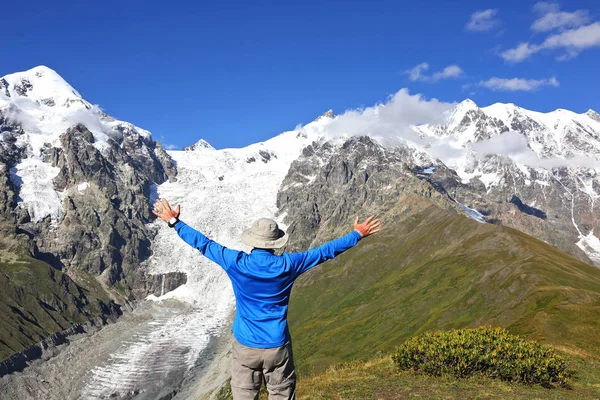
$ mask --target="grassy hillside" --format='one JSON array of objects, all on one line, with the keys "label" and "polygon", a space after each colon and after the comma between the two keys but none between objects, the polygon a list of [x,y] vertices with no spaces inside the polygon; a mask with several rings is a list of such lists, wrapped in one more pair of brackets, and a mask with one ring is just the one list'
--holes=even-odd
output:
[{"label": "grassy hillside", "polygon": [[71,278],[41,261],[32,258],[27,251],[15,243],[5,239],[0,244],[0,361],[30,345],[38,342],[53,333],[65,330],[77,323],[84,322],[93,317],[113,312],[112,305],[95,279],[88,279],[89,287],[85,289],[73,282]]},{"label": "grassy hillside", "polygon": [[512,332],[553,345],[565,352],[586,357],[600,357],[600,269],[584,263],[530,236],[509,228],[479,223],[420,200],[415,201],[416,206],[407,208],[405,199],[402,214],[393,209],[384,215],[384,231],[363,241],[336,259],[310,271],[298,280],[293,290],[289,318],[298,368],[303,374],[320,372],[330,365],[341,361],[370,358],[379,352],[389,353],[407,338],[424,331],[482,325],[505,326]]}]

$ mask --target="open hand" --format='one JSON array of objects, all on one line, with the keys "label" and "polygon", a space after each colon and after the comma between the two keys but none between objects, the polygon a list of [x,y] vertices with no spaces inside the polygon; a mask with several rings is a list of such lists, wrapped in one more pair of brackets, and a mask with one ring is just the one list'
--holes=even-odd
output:
[{"label": "open hand", "polygon": [[359,224],[358,222],[359,220],[357,215],[354,224],[354,229],[363,237],[376,233],[380,231],[380,219],[375,219],[374,221],[374,216],[368,217],[363,223]]},{"label": "open hand", "polygon": [[162,199],[158,198],[154,204],[153,208],[152,213],[167,223],[172,217],[179,217],[180,213],[180,204],[173,210],[169,204],[166,199]]}]

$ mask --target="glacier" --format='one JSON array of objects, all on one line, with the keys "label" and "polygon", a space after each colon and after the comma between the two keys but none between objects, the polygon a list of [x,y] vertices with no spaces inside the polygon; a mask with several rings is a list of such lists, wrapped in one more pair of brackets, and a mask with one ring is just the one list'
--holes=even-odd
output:
[{"label": "glacier", "polygon": [[12,181],[20,185],[19,195],[20,199],[19,204],[27,209],[33,221],[37,222],[49,215],[54,223],[63,215],[63,194],[54,189],[53,180],[59,173],[59,168],[53,167],[36,157],[32,156],[25,159],[10,170],[11,177]]},{"label": "glacier", "polygon": [[[150,273],[157,274],[178,271],[187,273],[187,283],[161,296],[150,295],[147,299],[156,302],[160,317],[146,324],[142,330],[108,357],[107,362],[94,368],[87,379],[84,395],[94,398],[133,393],[156,383],[178,368],[190,371],[208,343],[227,324],[236,304],[230,282],[224,271],[180,239],[174,230],[158,219],[150,225],[157,233],[152,245],[152,255],[147,264]],[[321,135],[330,119],[322,118],[296,130],[283,133],[265,142],[254,144],[244,148],[215,150],[209,146],[196,146],[187,151],[168,151],[178,167],[177,181],[168,181],[156,187],[156,195],[169,201],[172,206],[181,205],[181,220],[225,246],[246,251],[252,250],[241,242],[241,233],[256,219],[263,217],[276,218],[283,228],[283,215],[277,215],[276,196],[290,165],[300,154],[301,150]],[[169,311],[173,300],[184,303],[189,307],[185,313]]]}]

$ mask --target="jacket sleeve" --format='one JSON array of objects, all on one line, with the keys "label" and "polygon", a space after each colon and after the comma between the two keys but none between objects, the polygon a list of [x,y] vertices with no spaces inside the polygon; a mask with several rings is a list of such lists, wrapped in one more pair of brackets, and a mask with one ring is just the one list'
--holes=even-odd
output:
[{"label": "jacket sleeve", "polygon": [[361,235],[356,231],[352,231],[352,232],[344,236],[307,251],[299,253],[290,253],[289,256],[292,262],[292,266],[297,276],[327,260],[333,258],[357,244],[361,237]]},{"label": "jacket sleeve", "polygon": [[226,270],[235,265],[243,253],[239,251],[229,249],[214,241],[209,239],[202,233],[190,227],[180,220],[174,227],[180,238],[181,238],[192,247],[197,249],[206,257],[219,265]]}]

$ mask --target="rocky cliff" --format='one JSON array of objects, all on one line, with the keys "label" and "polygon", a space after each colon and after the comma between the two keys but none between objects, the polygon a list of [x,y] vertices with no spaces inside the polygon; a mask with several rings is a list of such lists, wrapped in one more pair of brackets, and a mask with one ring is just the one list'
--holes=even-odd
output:
[{"label": "rocky cliff", "polygon": [[[155,185],[176,177],[176,168],[170,157],[148,132],[127,122],[116,120],[86,101],[55,72],[45,67],[37,67],[31,70],[1,78],[0,109],[0,242],[8,259],[10,251],[26,251],[25,255],[50,265],[49,285],[60,291],[79,293],[76,297],[65,297],[60,304],[42,303],[53,309],[74,308],[75,312],[66,314],[54,324],[44,325],[35,319],[25,318],[37,333],[29,336],[28,329],[20,329],[21,345],[33,344],[47,334],[66,329],[72,324],[104,314],[117,316],[119,307],[115,303],[126,305],[149,294],[166,292],[186,282],[184,273],[172,273],[167,276],[149,276],[143,264],[150,255],[150,243],[154,234],[145,225],[154,218],[150,211],[151,201]],[[10,278],[6,282],[7,288],[8,319],[33,312],[28,302],[23,302],[19,291],[24,290],[18,282]],[[94,303],[94,298],[101,298],[100,306],[91,311],[78,304]],[[42,298],[43,292],[28,291],[32,299]],[[8,278],[12,264],[4,263],[2,269]],[[3,344],[14,351],[19,347]],[[60,280],[51,279],[60,273]]]}]

